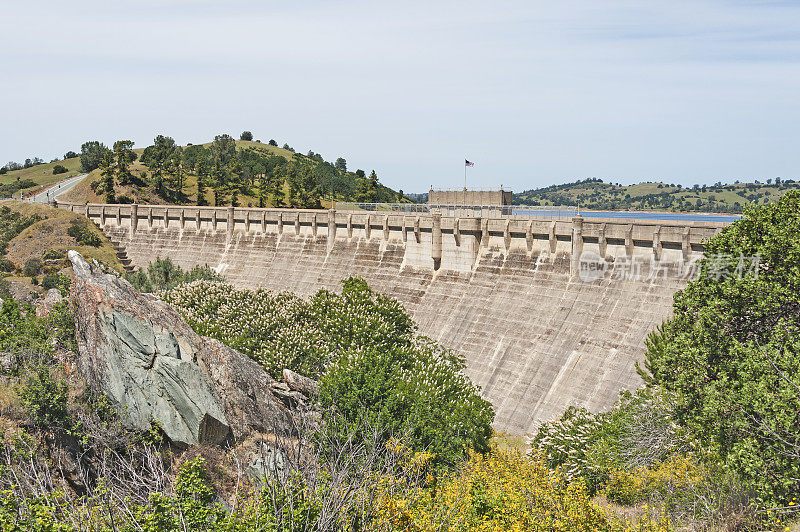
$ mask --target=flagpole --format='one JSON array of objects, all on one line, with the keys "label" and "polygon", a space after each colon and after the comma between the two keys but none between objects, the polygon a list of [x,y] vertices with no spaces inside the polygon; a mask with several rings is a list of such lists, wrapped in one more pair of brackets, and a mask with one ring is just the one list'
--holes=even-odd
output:
[{"label": "flagpole", "polygon": [[465,156],[464,169],[464,188],[466,191],[467,185],[467,178],[466,174],[467,172],[466,168],[467,168],[466,162],[466,158]]}]

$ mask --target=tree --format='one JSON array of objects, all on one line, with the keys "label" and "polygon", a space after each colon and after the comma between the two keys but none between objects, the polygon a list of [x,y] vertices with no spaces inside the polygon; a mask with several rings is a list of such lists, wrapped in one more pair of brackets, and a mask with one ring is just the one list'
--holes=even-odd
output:
[{"label": "tree", "polygon": [[115,203],[114,178],[116,172],[113,153],[109,151],[104,154],[104,156],[100,164],[104,196],[105,203]]},{"label": "tree", "polygon": [[222,168],[227,167],[236,156],[236,148],[234,139],[229,135],[224,134],[216,136],[211,146],[212,158],[215,166]]},{"label": "tree", "polygon": [[356,172],[357,177],[355,195],[355,201],[360,202],[371,203],[377,201],[378,191],[377,185],[378,183],[377,176],[374,170],[371,173],[369,177],[365,177],[364,173],[361,169]]},{"label": "tree", "polygon": [[62,165],[61,165],[56,164],[53,168],[52,173],[55,175],[64,173],[68,172],[68,169]]},{"label": "tree", "polygon": [[70,150],[66,152],[63,158],[64,160],[78,157],[80,155],[75,152]]},{"label": "tree", "polygon": [[178,201],[182,201],[184,196],[185,180],[185,175],[186,175],[183,164],[183,151],[181,147],[177,147],[172,153],[169,160],[167,161],[170,178],[169,188],[173,200]]},{"label": "tree", "polygon": [[648,339],[645,366],[639,370],[650,386],[660,386],[674,393],[677,399],[676,422],[696,433],[700,441],[722,459],[724,467],[736,473],[748,487],[757,491],[764,505],[785,505],[800,488],[800,444],[797,429],[800,424],[800,269],[800,192],[790,191],[777,201],[760,206],[745,206],[744,218],[735,222],[708,241],[700,267],[700,276],[674,297],[674,317]]},{"label": "tree", "polygon": [[253,139],[253,134],[249,131],[243,131],[240,135],[240,140],[247,141],[252,141]]},{"label": "tree", "polygon": [[119,140],[114,143],[113,148],[113,152],[116,177],[120,185],[127,185],[131,182],[132,176],[129,166],[138,158],[133,149],[133,141],[127,140]]},{"label": "tree", "polygon": [[277,142],[273,139],[270,139],[268,144],[271,146],[277,147],[278,146]]},{"label": "tree", "polygon": [[340,157],[336,159],[335,166],[336,169],[341,172],[346,172],[347,170],[347,164],[345,159],[341,157]]},{"label": "tree", "polygon": [[82,171],[89,172],[99,167],[105,156],[110,150],[105,145],[98,141],[89,141],[82,144],[80,158]]}]

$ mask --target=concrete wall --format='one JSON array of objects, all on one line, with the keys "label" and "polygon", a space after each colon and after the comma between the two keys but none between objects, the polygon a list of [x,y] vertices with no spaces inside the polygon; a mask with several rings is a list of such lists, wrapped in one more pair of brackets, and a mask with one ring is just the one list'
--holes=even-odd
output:
[{"label": "concrete wall", "polygon": [[470,190],[465,188],[460,190],[441,190],[429,189],[428,204],[449,205],[511,205],[513,200],[513,195],[512,191],[495,190]]},{"label": "concrete wall", "polygon": [[612,406],[620,391],[641,385],[633,363],[642,358],[645,336],[671,314],[672,294],[686,284],[693,262],[702,255],[702,241],[719,231],[723,224],[601,220],[546,221],[527,218],[464,218],[377,213],[336,213],[329,211],[61,204],[65,208],[87,215],[124,247],[135,265],[144,266],[158,257],[167,257],[184,267],[208,263],[240,287],[290,291],[306,296],[321,288],[338,290],[342,279],[353,274],[365,278],[372,287],[401,300],[419,325],[421,332],[466,356],[468,373],[496,408],[496,429],[518,434],[529,432],[541,422],[559,415],[570,404],[597,410]]}]

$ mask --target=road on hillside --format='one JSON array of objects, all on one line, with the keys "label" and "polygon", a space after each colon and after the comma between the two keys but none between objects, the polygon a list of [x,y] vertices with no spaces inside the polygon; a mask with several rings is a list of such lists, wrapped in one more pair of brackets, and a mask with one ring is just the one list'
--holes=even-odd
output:
[{"label": "road on hillside", "polygon": [[81,174],[67,179],[56,184],[44,191],[26,199],[27,200],[42,203],[48,203],[55,197],[66,192],[83,179],[88,174]]}]

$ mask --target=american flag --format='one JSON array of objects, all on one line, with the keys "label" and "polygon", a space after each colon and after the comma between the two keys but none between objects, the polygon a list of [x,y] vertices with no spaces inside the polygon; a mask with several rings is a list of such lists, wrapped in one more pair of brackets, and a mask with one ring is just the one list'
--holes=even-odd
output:
[{"label": "american flag", "polygon": [[470,167],[474,166],[475,163],[465,159],[465,166]]}]

